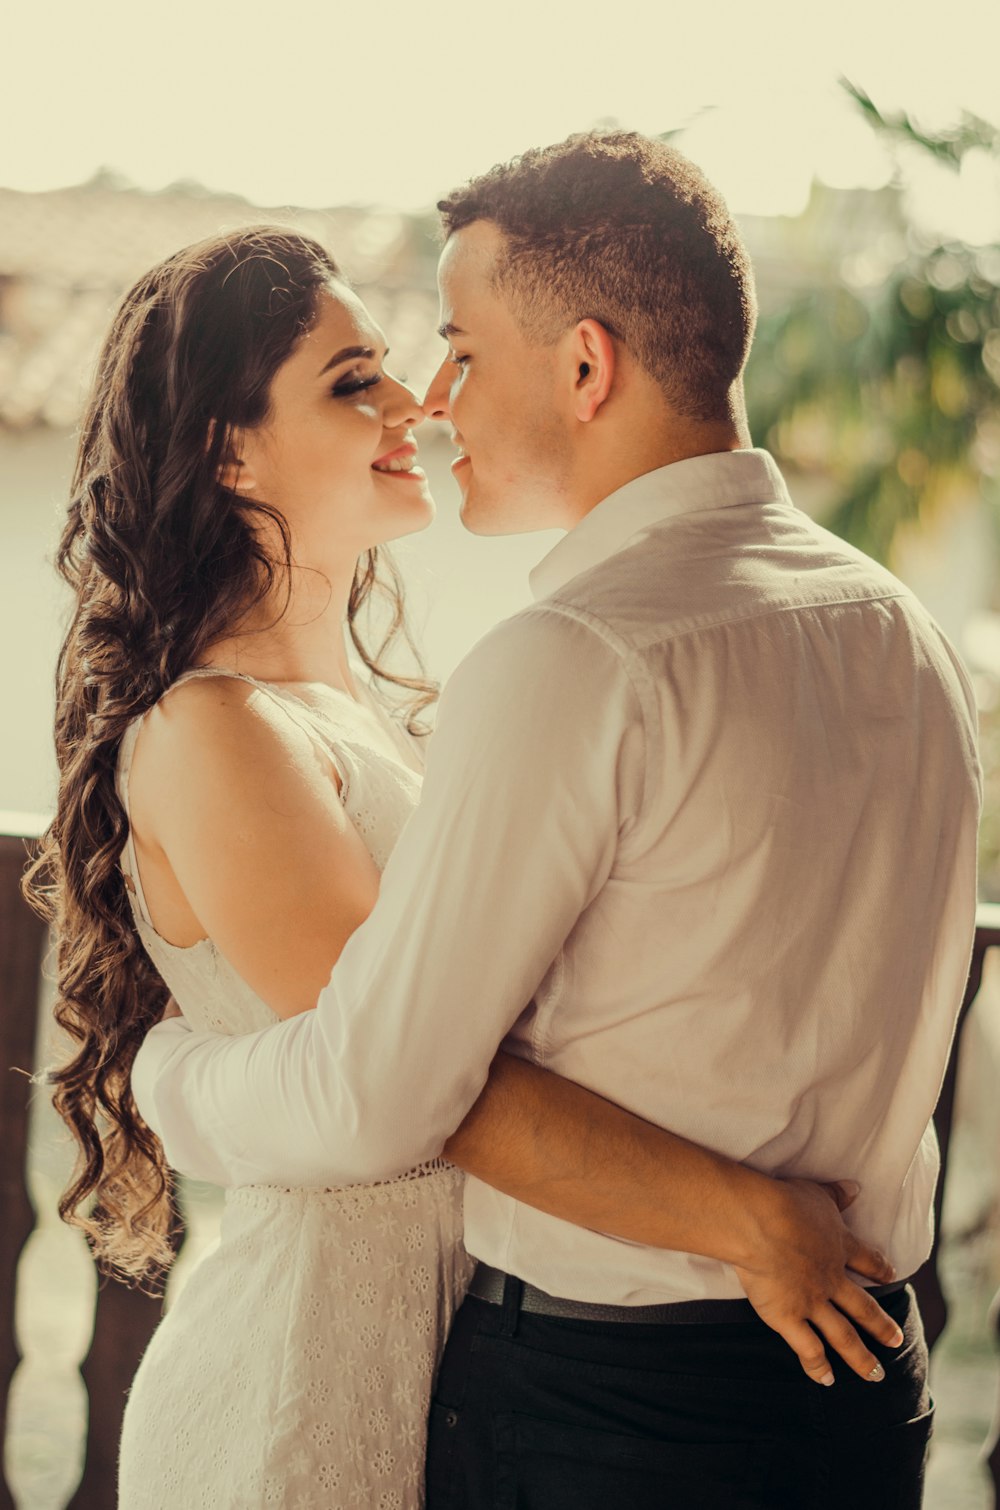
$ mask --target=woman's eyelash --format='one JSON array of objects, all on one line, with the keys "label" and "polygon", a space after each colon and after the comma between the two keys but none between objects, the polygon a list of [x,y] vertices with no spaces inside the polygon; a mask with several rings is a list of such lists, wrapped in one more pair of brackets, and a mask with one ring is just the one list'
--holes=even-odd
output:
[{"label": "woman's eyelash", "polygon": [[468,355],[459,355],[454,353],[450,353],[448,359],[453,364],[459,367],[463,367],[470,359]]},{"label": "woman's eyelash", "polygon": [[332,388],[333,395],[338,397],[349,396],[373,387],[382,381],[382,374],[378,373],[366,378],[358,378],[339,383]]}]

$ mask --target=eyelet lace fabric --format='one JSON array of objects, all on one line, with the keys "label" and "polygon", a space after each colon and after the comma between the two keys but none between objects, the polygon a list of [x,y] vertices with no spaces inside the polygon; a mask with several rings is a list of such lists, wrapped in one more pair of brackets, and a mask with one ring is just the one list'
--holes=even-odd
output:
[{"label": "eyelet lace fabric", "polygon": [[[199,1263],[157,1330],[138,1370],[125,1413],[120,1466],[120,1510],[252,1510],[273,1504],[288,1510],[418,1510],[422,1505],[426,1419],[431,1387],[452,1314],[465,1293],[472,1267],[462,1245],[462,1175],[442,1159],[380,1184],[323,1190],[254,1185],[227,1192],[218,1244]],[[345,700],[331,713],[309,709],[310,720],[341,776],[346,811],[381,869],[419,794],[419,776],[402,749],[397,762],[371,734],[370,709],[356,710]],[[180,950],[159,937],[143,910],[141,882],[130,896],[141,941],[192,1024],[222,1033],[252,1032],[275,1018],[210,941]],[[118,782],[127,809],[128,774],[137,728],[123,739]],[[134,854],[126,848],[122,868],[135,870]]]}]

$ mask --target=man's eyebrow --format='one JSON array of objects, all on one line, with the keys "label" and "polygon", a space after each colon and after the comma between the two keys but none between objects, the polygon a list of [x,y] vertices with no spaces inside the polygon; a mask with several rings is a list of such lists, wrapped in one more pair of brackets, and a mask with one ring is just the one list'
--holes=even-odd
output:
[{"label": "man's eyebrow", "polygon": [[373,348],[360,346],[349,346],[341,349],[333,355],[321,370],[318,376],[324,375],[327,371],[345,361],[360,359],[374,359],[376,354]]},{"label": "man's eyebrow", "polygon": [[454,335],[465,335],[468,333],[453,323],[450,322],[439,327],[437,334],[442,338],[447,340]]}]

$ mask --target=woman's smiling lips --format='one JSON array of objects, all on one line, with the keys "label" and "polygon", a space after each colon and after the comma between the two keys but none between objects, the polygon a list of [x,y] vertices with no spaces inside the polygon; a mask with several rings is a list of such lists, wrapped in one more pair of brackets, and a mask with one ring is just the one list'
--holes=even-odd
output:
[{"label": "woman's smiling lips", "polygon": [[395,478],[425,480],[425,473],[417,464],[418,449],[414,443],[407,443],[379,457],[372,465],[372,470]]}]

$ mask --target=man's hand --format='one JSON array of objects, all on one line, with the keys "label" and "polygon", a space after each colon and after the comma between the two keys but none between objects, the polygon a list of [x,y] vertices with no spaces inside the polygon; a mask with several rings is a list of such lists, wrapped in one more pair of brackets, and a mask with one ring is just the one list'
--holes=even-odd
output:
[{"label": "man's hand", "polygon": [[885,1376],[881,1365],[859,1335],[852,1321],[886,1346],[898,1347],[904,1339],[897,1325],[865,1290],[848,1276],[848,1269],[877,1283],[891,1283],[897,1275],[883,1255],[854,1236],[839,1215],[855,1199],[859,1189],[847,1182],[821,1185],[800,1178],[776,1181],[773,1206],[760,1232],[759,1259],[735,1270],[753,1306],[763,1321],[786,1340],[810,1378],[828,1386],[835,1382],[823,1344],[824,1339],[861,1378],[877,1383]]}]

